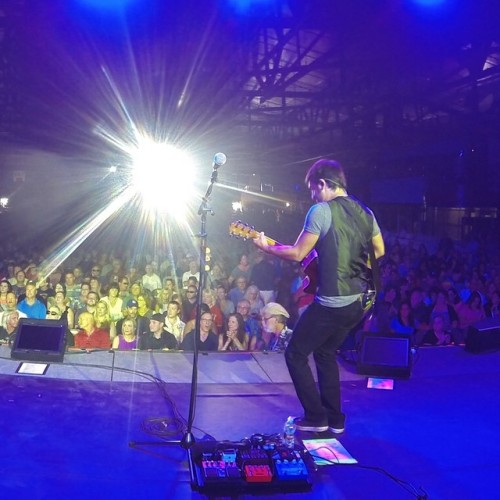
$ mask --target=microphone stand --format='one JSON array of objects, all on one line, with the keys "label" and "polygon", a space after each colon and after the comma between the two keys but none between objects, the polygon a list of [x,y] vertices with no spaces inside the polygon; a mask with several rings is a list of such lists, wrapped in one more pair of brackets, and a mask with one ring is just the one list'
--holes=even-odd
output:
[{"label": "microphone stand", "polygon": [[190,467],[191,483],[195,485],[195,480],[193,468],[193,460],[191,449],[195,443],[195,439],[192,431],[195,415],[197,392],[198,370],[198,340],[200,336],[202,294],[206,281],[206,276],[205,265],[207,253],[207,244],[206,222],[208,213],[214,215],[213,211],[208,205],[213,186],[217,182],[218,174],[218,169],[225,161],[225,154],[222,162],[217,162],[217,154],[214,160],[213,169],[209,185],[198,210],[201,222],[200,232],[197,236],[199,239],[200,261],[200,279],[197,293],[196,310],[196,321],[194,334],[195,336],[193,348],[193,359],[189,408],[186,430],[180,441],[176,440],[156,442],[139,442],[131,441],[128,446],[133,447],[144,445],[155,445],[160,446],[179,445],[183,448],[188,451],[188,459]]},{"label": "microphone stand", "polygon": [[199,263],[200,275],[200,279],[197,294],[195,336],[193,348],[193,359],[190,398],[186,432],[181,440],[181,446],[185,449],[189,450],[195,443],[195,439],[192,431],[195,415],[197,393],[198,373],[198,361],[199,357],[198,342],[200,336],[202,293],[206,283],[206,273],[205,266],[207,254],[207,243],[206,222],[208,213],[214,215],[213,211],[208,205],[213,186],[217,182],[218,174],[218,167],[216,163],[214,165],[209,185],[198,210],[201,222],[200,234],[198,234],[199,242],[200,259]]}]

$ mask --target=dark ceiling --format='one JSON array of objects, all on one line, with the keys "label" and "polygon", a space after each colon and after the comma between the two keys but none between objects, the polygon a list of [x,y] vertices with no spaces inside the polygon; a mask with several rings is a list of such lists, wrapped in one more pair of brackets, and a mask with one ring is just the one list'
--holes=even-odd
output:
[{"label": "dark ceiling", "polygon": [[[366,178],[437,175],[436,180],[446,178],[451,170],[459,182],[466,182],[479,164],[485,167],[486,177],[497,171],[498,131],[500,123],[500,2],[442,0],[439,5],[425,7],[412,0],[277,0],[257,3],[257,7],[245,14],[230,8],[224,0],[130,2],[126,13],[93,10],[81,0],[0,0],[0,139],[5,149],[16,147],[39,149],[99,163],[121,155],[120,147],[103,140],[100,130],[127,141],[136,127],[161,140],[167,139],[210,156],[214,151],[225,150],[234,166],[234,174],[241,177],[256,172],[275,181],[300,178],[313,157],[336,156]],[[498,180],[476,185],[498,195]]]}]

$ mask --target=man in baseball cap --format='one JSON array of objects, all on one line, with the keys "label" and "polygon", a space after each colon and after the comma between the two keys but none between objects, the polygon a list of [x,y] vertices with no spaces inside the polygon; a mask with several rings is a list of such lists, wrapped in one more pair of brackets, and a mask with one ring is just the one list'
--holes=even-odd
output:
[{"label": "man in baseball cap", "polygon": [[280,352],[285,350],[290,340],[293,333],[291,329],[287,328],[286,323],[290,316],[288,312],[281,304],[274,302],[270,302],[261,310],[262,332],[262,344],[261,349],[267,351],[276,351]]},{"label": "man in baseball cap", "polygon": [[148,318],[138,315],[138,304],[135,299],[131,299],[126,303],[126,307],[123,312],[124,314],[124,318],[118,321],[116,327],[117,332],[122,332],[122,324],[125,319],[130,319],[134,320],[137,326],[136,333],[137,337],[140,338],[142,334],[149,331],[149,322]]},{"label": "man in baseball cap", "polygon": [[149,331],[141,336],[139,342],[139,348],[143,350],[177,349],[177,341],[174,335],[164,330],[165,319],[163,315],[164,314],[156,313],[151,316],[149,323]]}]

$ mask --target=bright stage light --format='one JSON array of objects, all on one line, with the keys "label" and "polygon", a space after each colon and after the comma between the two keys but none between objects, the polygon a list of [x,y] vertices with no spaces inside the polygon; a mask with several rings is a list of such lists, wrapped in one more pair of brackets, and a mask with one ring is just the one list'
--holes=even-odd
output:
[{"label": "bright stage light", "polygon": [[185,152],[172,145],[161,143],[157,143],[150,139],[146,138],[140,140],[135,150],[131,152],[133,172],[133,184],[135,189],[142,197],[144,206],[150,209],[180,217],[184,216],[187,204],[195,195],[194,182],[195,178],[194,165],[192,158]]},{"label": "bright stage light", "polygon": [[3,208],[7,208],[7,207],[9,203],[9,199],[6,197],[1,197],[0,200],[0,207]]}]

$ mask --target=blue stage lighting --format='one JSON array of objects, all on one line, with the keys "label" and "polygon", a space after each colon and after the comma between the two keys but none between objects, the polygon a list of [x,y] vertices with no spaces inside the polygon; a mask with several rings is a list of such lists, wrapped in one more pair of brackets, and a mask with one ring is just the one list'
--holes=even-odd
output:
[{"label": "blue stage lighting", "polygon": [[253,13],[257,12],[258,9],[266,10],[272,5],[276,4],[276,0],[227,0],[229,6],[239,13],[244,14],[252,12]]},{"label": "blue stage lighting", "polygon": [[130,5],[137,2],[137,0],[78,0],[81,4],[98,9],[107,10],[119,10],[129,6]]},{"label": "blue stage lighting", "polygon": [[440,6],[447,2],[449,0],[412,0],[417,4],[422,6],[431,7]]}]

